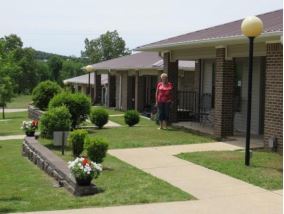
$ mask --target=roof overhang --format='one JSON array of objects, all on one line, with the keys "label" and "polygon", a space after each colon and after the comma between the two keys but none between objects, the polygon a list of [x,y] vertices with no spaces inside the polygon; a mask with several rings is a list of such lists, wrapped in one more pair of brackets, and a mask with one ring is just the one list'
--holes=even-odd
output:
[{"label": "roof overhang", "polygon": [[[248,39],[244,36],[243,35],[240,35],[236,36],[222,37],[209,39],[195,40],[187,41],[171,43],[151,45],[139,47],[133,50],[138,51],[154,51],[159,52],[172,50],[179,49],[193,48],[204,47],[223,45],[241,44],[246,43],[247,43]],[[277,40],[281,41],[281,37],[283,33],[282,31],[275,31],[273,32],[267,32],[262,34],[254,40],[256,41],[254,42],[265,42],[269,40]]]}]

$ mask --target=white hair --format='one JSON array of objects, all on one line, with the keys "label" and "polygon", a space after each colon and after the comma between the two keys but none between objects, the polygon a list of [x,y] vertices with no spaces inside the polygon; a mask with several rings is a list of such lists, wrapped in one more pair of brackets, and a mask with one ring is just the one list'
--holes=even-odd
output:
[{"label": "white hair", "polygon": [[161,78],[165,77],[168,78],[168,75],[166,73],[162,73],[160,76]]}]

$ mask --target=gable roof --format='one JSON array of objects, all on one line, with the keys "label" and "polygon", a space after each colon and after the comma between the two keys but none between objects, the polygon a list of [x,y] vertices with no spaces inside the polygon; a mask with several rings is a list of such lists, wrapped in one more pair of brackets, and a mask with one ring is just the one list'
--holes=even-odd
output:
[{"label": "gable roof", "polygon": [[[163,70],[163,60],[159,55],[157,52],[140,52],[130,55],[124,56],[109,60],[98,63],[92,65],[95,71],[96,70],[107,70],[105,71],[114,70],[146,70],[150,69],[159,70]],[[194,70],[195,66],[195,62],[193,61],[180,61],[179,64],[179,68],[183,70]]]},{"label": "gable roof", "polygon": [[153,68],[153,64],[162,59],[161,58],[156,52],[143,52],[141,53],[137,53],[130,55],[119,57],[114,59],[108,60],[91,65],[93,66],[95,70],[120,70],[141,69],[151,69]]},{"label": "gable roof", "polygon": [[[240,27],[243,19],[235,21],[220,25],[189,33],[152,43],[135,48],[140,51],[147,50],[154,50],[154,48],[164,48],[172,46],[175,44],[178,45],[186,42],[190,43],[197,42],[228,38],[241,37],[239,36],[246,38],[242,34]],[[263,22],[264,27],[263,31],[263,35],[278,32],[283,32],[283,9],[278,10],[259,15],[258,16]]]},{"label": "gable roof", "polygon": [[[81,84],[88,84],[89,76],[89,74],[85,74],[83,75],[82,75],[75,77],[63,80],[63,83],[66,84],[70,83]],[[91,85],[94,85],[94,73],[91,73],[90,76],[90,81]]]}]

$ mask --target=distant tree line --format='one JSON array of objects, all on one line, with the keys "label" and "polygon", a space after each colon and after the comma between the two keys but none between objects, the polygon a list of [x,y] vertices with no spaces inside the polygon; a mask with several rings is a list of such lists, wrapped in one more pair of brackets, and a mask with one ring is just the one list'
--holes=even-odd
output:
[{"label": "distant tree line", "polygon": [[32,48],[23,48],[23,43],[20,37],[14,34],[0,38],[0,78],[9,77],[10,80],[13,86],[13,92],[16,94],[27,94],[31,93],[32,89],[40,82],[46,80],[52,80],[62,84],[62,80],[71,77],[83,74],[85,72],[81,69],[84,65],[84,62],[82,62],[78,59],[73,57],[68,57],[52,54],[37,51]]},{"label": "distant tree line", "polygon": [[72,77],[84,74],[83,66],[90,64],[112,59],[130,54],[131,52],[126,46],[125,41],[119,35],[117,31],[107,31],[106,33],[101,35],[95,39],[85,39],[85,50],[81,52],[81,57],[68,56],[64,56],[57,54],[48,53],[41,51],[37,51],[30,47],[24,48],[21,38],[14,34],[2,37],[0,37],[0,106],[3,110],[3,118],[4,116],[4,108],[14,95],[21,94],[30,94],[35,86],[40,82],[47,80],[51,80],[61,85],[63,84],[63,80]]}]

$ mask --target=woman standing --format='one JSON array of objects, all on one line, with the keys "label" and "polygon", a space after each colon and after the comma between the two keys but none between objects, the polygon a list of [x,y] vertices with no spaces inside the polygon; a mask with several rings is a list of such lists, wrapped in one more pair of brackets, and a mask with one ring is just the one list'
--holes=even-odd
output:
[{"label": "woman standing", "polygon": [[169,119],[170,106],[172,102],[172,94],[173,84],[169,82],[168,81],[168,76],[166,73],[162,73],[161,76],[161,83],[160,81],[157,85],[156,94],[156,104],[158,108],[159,118],[160,124],[160,128],[158,129],[163,129],[163,128],[167,129],[167,127]]}]

